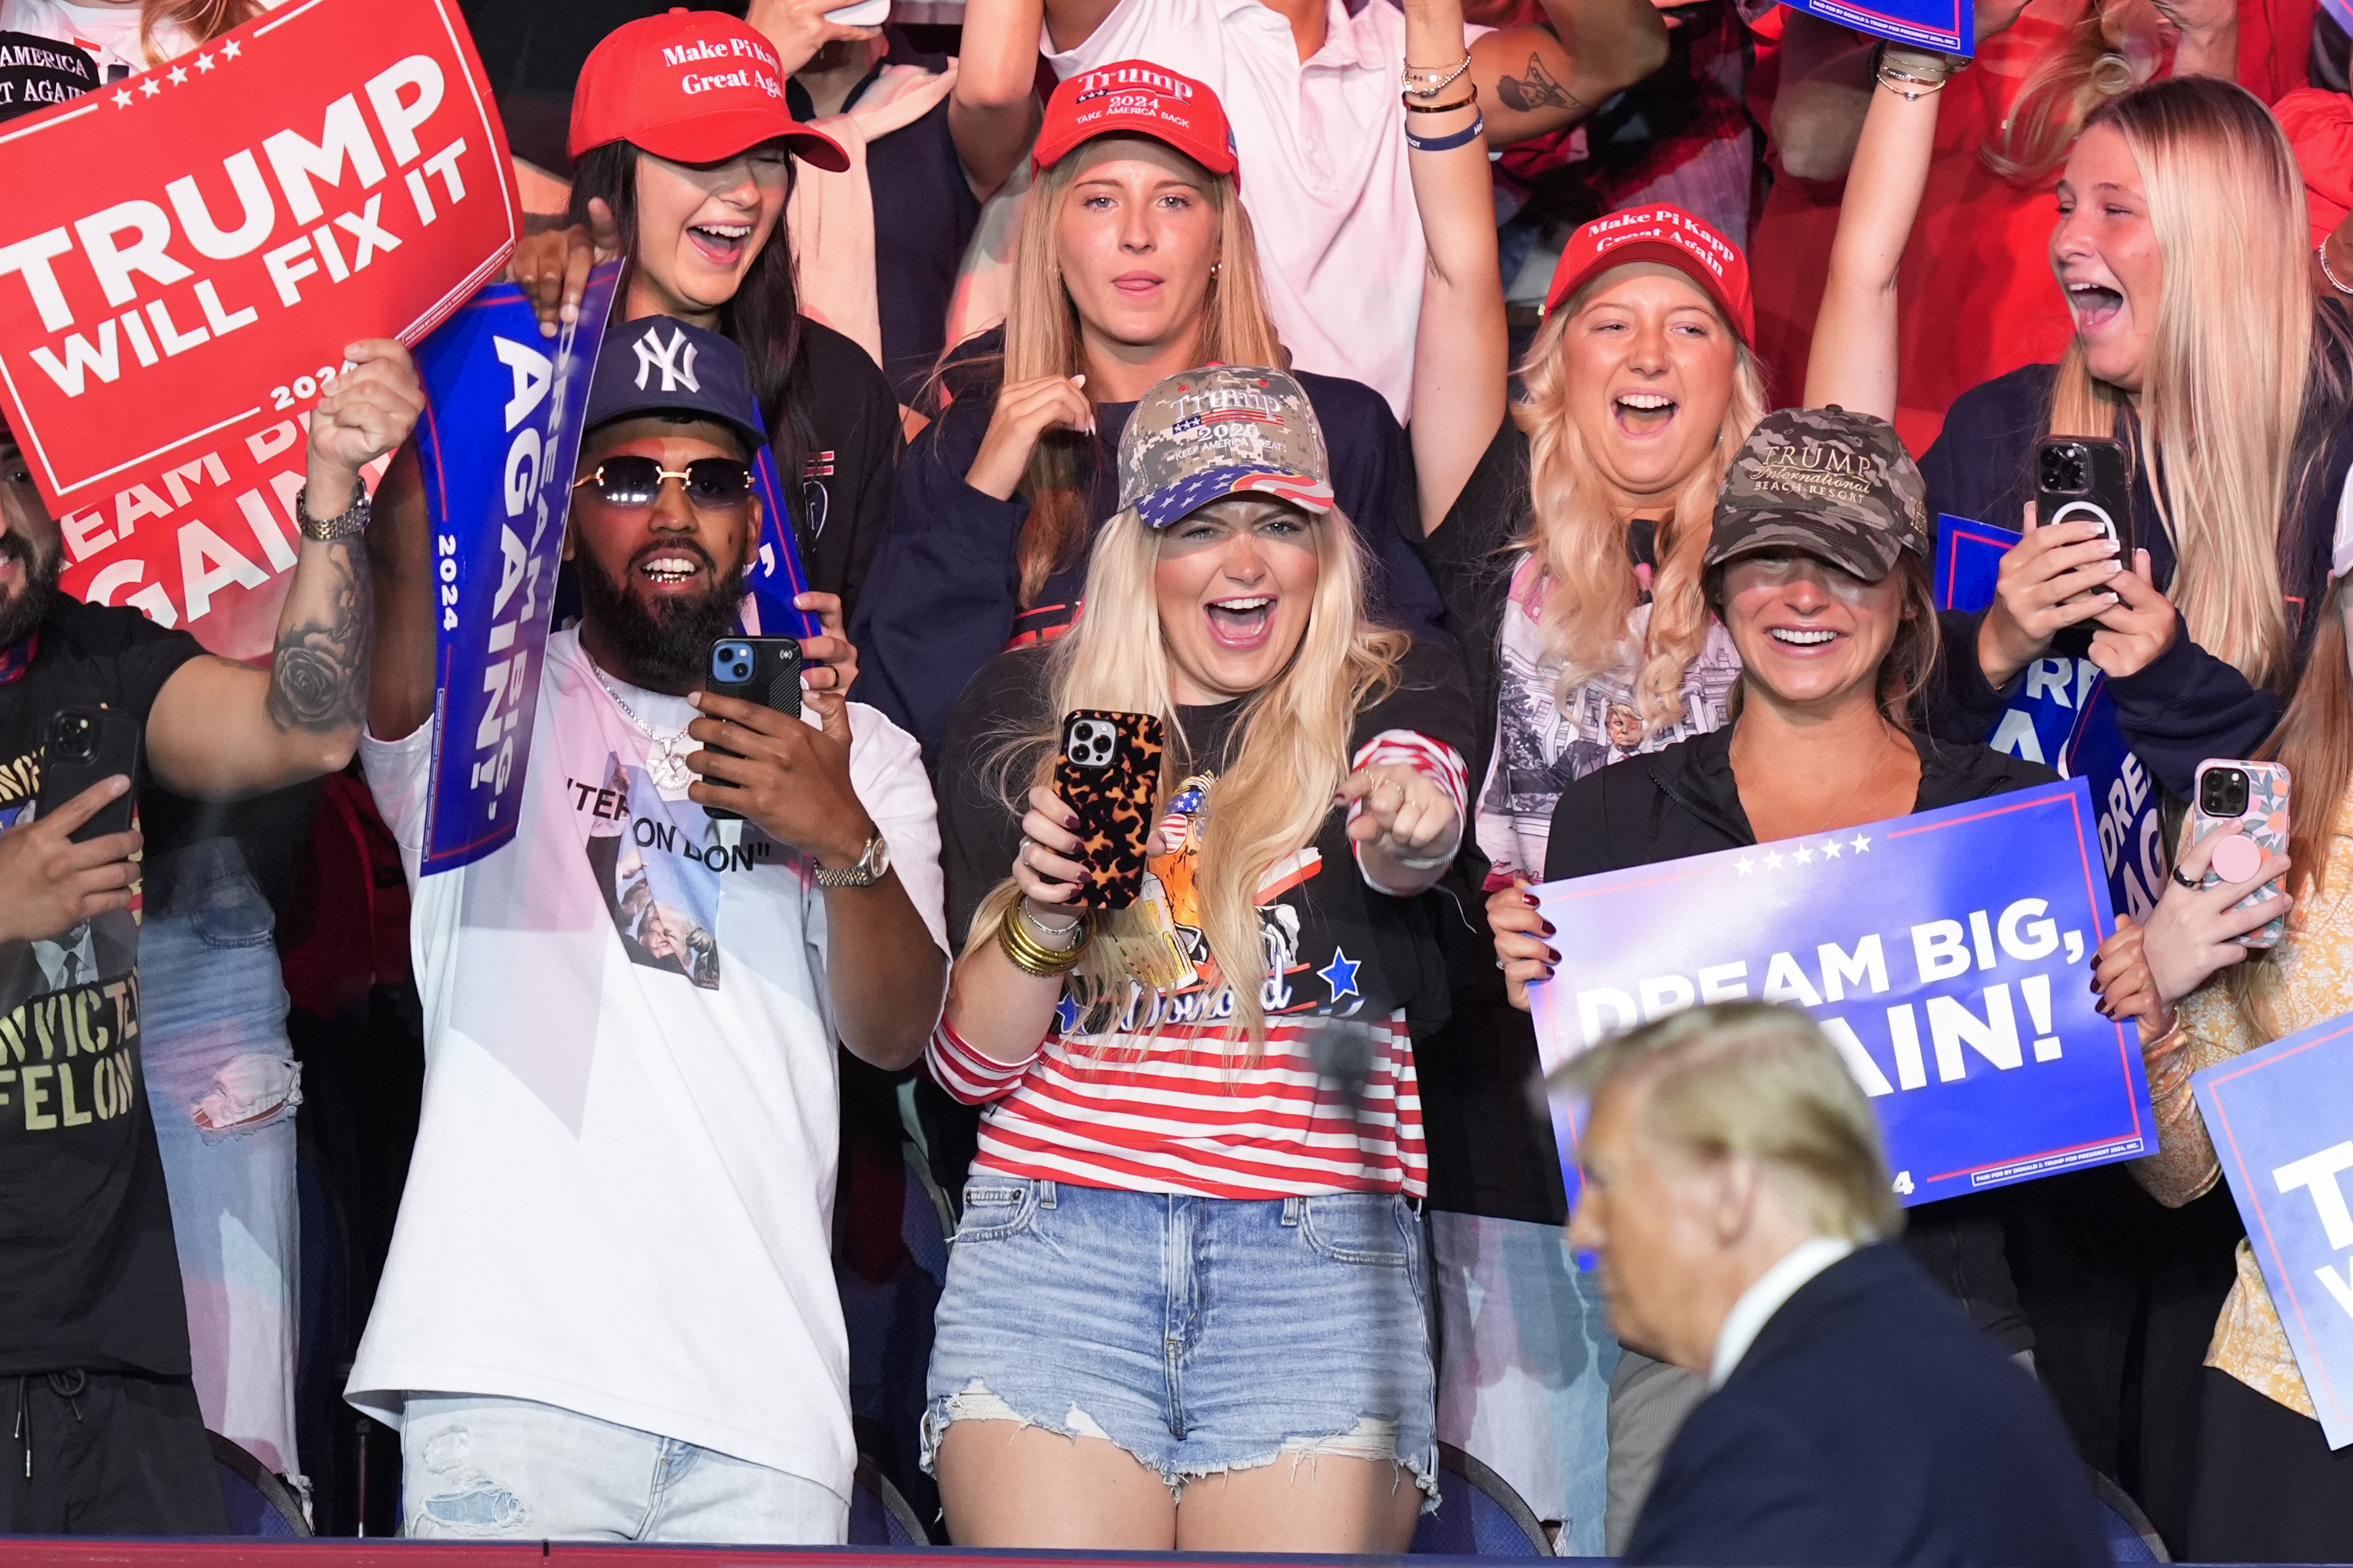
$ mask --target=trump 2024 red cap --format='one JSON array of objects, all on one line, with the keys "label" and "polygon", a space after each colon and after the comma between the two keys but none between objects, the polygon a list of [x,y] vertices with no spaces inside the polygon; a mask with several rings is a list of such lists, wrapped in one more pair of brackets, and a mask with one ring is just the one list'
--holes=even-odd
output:
[{"label": "trump 2024 red cap", "polygon": [[1230,128],[1217,95],[1205,84],[1144,60],[1114,62],[1062,81],[1050,96],[1035,147],[1034,162],[1039,170],[1050,167],[1088,139],[1112,133],[1141,134],[1165,142],[1217,174],[1235,174],[1237,162]]},{"label": "trump 2024 red cap", "polygon": [[831,138],[795,120],[788,108],[780,61],[765,38],[742,20],[720,13],[680,8],[625,24],[600,41],[586,60],[575,90],[567,151],[575,160],[592,148],[624,140],[660,157],[681,163],[711,163],[732,157],[763,142],[783,139],[792,152],[818,168],[838,173],[849,167],[848,154]]},{"label": "trump 2024 red cap", "polygon": [[1659,205],[1608,215],[1583,225],[1569,237],[1546,295],[1546,312],[1556,310],[1587,283],[1607,270],[1629,263],[1649,261],[1674,268],[1692,279],[1715,301],[1744,342],[1754,342],[1754,312],[1748,267],[1741,248],[1702,219],[1675,206]]}]

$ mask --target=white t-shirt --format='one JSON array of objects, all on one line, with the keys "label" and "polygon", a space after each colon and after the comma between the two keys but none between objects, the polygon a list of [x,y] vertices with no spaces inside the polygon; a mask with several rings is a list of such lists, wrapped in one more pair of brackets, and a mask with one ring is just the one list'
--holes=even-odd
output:
[{"label": "white t-shirt", "polygon": [[[141,43],[142,5],[111,6],[74,4],[68,0],[0,0],[0,30],[17,31],[74,44],[90,53],[99,65],[101,82],[150,69],[150,61]],[[176,23],[159,23],[153,37],[157,59],[168,59],[195,49],[195,38]]]},{"label": "white t-shirt", "polygon": [[[681,792],[665,799],[646,771],[650,740],[622,714],[569,631],[549,638],[516,839],[480,862],[417,882],[432,725],[397,742],[363,741],[362,757],[377,802],[403,849],[414,891],[413,956],[425,1009],[427,1066],[422,1120],[386,1268],[346,1392],[352,1404],[397,1426],[406,1390],[528,1398],[723,1452],[849,1493],[854,1459],[848,1400],[846,1333],[829,1258],[839,1089],[827,989],[825,903],[804,859],[746,823],[714,823]],[[901,883],[945,952],[935,807],[916,743],[871,708],[851,703],[851,773],[859,797],[887,839]],[[646,723],[667,733],[694,716],[684,702],[603,678]]]},{"label": "white t-shirt", "polygon": [[1562,664],[1547,651],[1541,624],[1543,583],[1532,555],[1522,555],[1499,629],[1498,721],[1493,757],[1475,807],[1474,837],[1498,877],[1520,871],[1532,881],[1543,881],[1553,812],[1567,785],[1607,764],[1719,729],[1728,721],[1728,699],[1741,674],[1740,656],[1723,625],[1711,616],[1701,649],[1681,682],[1682,713],[1676,721],[1657,733],[1646,733],[1635,691],[1652,606],[1647,597],[1630,611],[1620,662],[1556,694]]},{"label": "white t-shirt", "polygon": [[1060,79],[1124,58],[1145,59],[1200,80],[1218,94],[1232,129],[1238,152],[1241,194],[1253,223],[1270,309],[1296,368],[1363,381],[1382,393],[1401,423],[1409,416],[1413,353],[1427,255],[1409,177],[1398,73],[1404,62],[1405,19],[1390,0],[1364,0],[1353,16],[1342,0],[1327,0],[1329,36],[1318,53],[1302,63],[1290,22],[1256,0],[1122,0],[1083,43],[1057,52],[1049,33],[1039,46]]}]

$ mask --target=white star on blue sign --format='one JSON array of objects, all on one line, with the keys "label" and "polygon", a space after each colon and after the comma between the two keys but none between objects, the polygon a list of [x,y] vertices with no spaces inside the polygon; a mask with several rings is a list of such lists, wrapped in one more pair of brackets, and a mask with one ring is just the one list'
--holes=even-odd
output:
[{"label": "white star on blue sign", "polygon": [[1082,1016],[1080,1008],[1073,999],[1066,994],[1057,1004],[1055,1011],[1060,1033],[1067,1037],[1077,1031]]},{"label": "white star on blue sign", "polygon": [[1356,984],[1357,973],[1361,966],[1361,961],[1351,961],[1342,950],[1336,947],[1331,963],[1316,973],[1324,980],[1331,994],[1331,999],[1335,1004],[1343,997],[1352,995],[1362,996]]}]

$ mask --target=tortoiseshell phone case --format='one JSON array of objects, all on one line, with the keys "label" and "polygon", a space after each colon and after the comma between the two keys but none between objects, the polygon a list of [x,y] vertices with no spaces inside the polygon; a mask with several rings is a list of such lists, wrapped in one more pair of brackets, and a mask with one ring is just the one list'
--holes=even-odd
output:
[{"label": "tortoiseshell phone case", "polygon": [[1163,749],[1164,728],[1156,716],[1113,710],[1074,710],[1066,716],[1053,776],[1054,792],[1078,814],[1082,858],[1090,871],[1072,902],[1089,910],[1110,910],[1128,908],[1141,892]]}]

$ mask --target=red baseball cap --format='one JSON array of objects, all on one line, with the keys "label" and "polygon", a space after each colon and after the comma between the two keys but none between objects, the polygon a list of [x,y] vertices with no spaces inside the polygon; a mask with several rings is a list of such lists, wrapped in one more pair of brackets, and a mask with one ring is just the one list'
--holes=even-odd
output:
[{"label": "red baseball cap", "polygon": [[1049,100],[1034,151],[1035,166],[1041,170],[1054,164],[1084,142],[1099,135],[1124,132],[1148,136],[1175,148],[1216,174],[1237,174],[1238,164],[1230,129],[1219,98],[1206,84],[1146,61],[1127,59],[1082,73],[1060,83]]},{"label": "red baseball cap", "polygon": [[838,173],[849,167],[848,155],[833,139],[797,121],[788,109],[781,64],[768,41],[744,21],[720,13],[673,7],[666,14],[628,22],[607,36],[589,55],[576,85],[567,151],[575,160],[593,148],[625,140],[659,157],[684,163],[710,163],[730,158],[765,142],[783,138],[792,152],[818,168]]},{"label": "red baseball cap", "polygon": [[1703,219],[1672,205],[1658,205],[1611,214],[1588,222],[1574,232],[1564,249],[1546,299],[1546,313],[1556,310],[1594,278],[1613,268],[1635,262],[1653,262],[1674,268],[1691,278],[1715,301],[1745,343],[1755,341],[1754,313],[1748,266],[1742,249]]}]

